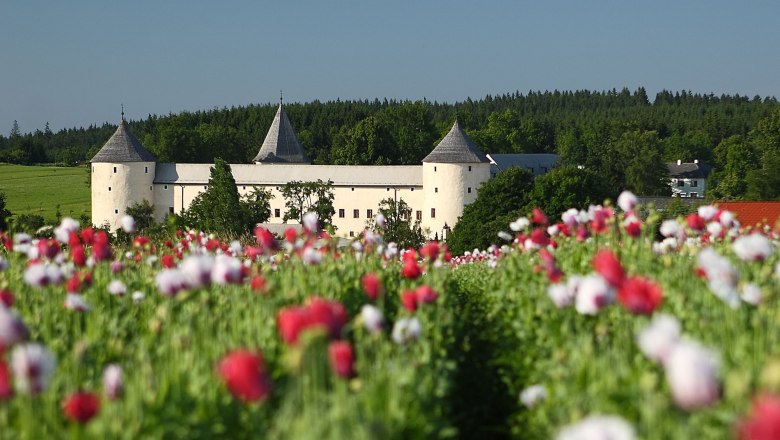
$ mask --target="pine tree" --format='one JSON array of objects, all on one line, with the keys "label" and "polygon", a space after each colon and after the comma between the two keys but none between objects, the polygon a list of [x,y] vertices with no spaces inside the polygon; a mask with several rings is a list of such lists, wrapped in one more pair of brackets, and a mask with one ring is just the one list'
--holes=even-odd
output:
[{"label": "pine tree", "polygon": [[210,177],[206,191],[197,196],[183,216],[187,224],[205,231],[238,235],[249,230],[247,224],[240,200],[236,184],[229,164],[221,158],[217,158],[211,170]]}]

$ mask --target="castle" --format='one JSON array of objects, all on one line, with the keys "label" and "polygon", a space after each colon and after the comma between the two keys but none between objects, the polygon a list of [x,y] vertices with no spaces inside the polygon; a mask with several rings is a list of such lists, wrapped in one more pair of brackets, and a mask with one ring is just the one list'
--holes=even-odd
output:
[{"label": "castle", "polygon": [[[312,165],[300,144],[281,103],[253,164],[230,164],[240,195],[247,194],[255,188],[262,188],[272,193],[270,226],[284,224],[285,201],[280,191],[282,185],[290,181],[333,181],[335,213],[332,222],[340,236],[356,236],[377,213],[380,201],[387,198],[405,201],[412,210],[412,220],[419,220],[422,227],[431,236],[445,237],[462,213],[464,206],[474,201],[480,186],[508,166],[524,166],[537,175],[555,166],[556,155],[484,155],[467,136],[456,121],[447,135],[422,161],[421,165],[397,166]],[[156,163],[156,159],[129,131],[123,116],[117,130],[91,160],[92,223],[96,225],[108,224],[113,232],[117,230],[127,207],[147,200],[153,205],[155,221],[161,221],[170,213],[179,214],[186,210],[196,196],[207,189],[211,164]]]}]

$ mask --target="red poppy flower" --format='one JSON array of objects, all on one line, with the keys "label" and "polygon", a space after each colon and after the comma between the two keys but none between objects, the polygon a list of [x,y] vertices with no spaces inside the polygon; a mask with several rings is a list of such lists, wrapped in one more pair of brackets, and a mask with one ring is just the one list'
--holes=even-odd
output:
[{"label": "red poppy flower", "polygon": [[372,273],[368,273],[363,276],[361,280],[362,286],[365,293],[372,301],[375,301],[383,291],[383,287],[379,278],[376,274]]},{"label": "red poppy flower", "polygon": [[625,272],[620,262],[614,254],[609,250],[603,249],[597,253],[593,260],[593,265],[596,271],[612,286],[617,288],[621,286],[626,277]]},{"label": "red poppy flower", "polygon": [[167,254],[166,254],[161,257],[161,262],[162,266],[169,269],[174,267],[175,265],[174,259],[173,255]]},{"label": "red poppy flower", "polygon": [[440,248],[438,242],[434,241],[429,241],[421,247],[419,251],[420,255],[432,262],[436,260],[439,254]]},{"label": "red poppy flower", "polygon": [[257,275],[251,279],[251,287],[253,291],[258,292],[265,292],[266,290],[266,281],[262,275]]},{"label": "red poppy flower", "polygon": [[252,402],[264,400],[270,392],[271,385],[265,369],[264,361],[261,355],[247,350],[235,350],[224,357],[220,362],[218,368],[218,373],[233,396],[245,402]]},{"label": "red poppy flower", "polygon": [[5,307],[9,308],[13,306],[14,302],[14,297],[11,291],[7,289],[0,289],[0,303],[2,303]]},{"label": "red poppy flower", "polygon": [[426,304],[435,302],[439,294],[431,287],[426,285],[423,285],[418,287],[415,291],[415,295],[418,303],[422,303]]},{"label": "red poppy flower", "polygon": [[407,290],[401,293],[401,300],[402,304],[407,311],[412,312],[416,311],[418,304],[418,298],[416,292],[411,290]]},{"label": "red poppy flower", "polygon": [[545,226],[549,224],[549,222],[548,218],[544,212],[540,209],[538,208],[534,208],[532,212],[532,222],[538,225],[542,225]]},{"label": "red poppy flower", "polygon": [[68,419],[82,424],[86,423],[94,417],[98,412],[100,408],[100,402],[98,397],[93,393],[81,391],[77,391],[66,398],[62,403],[62,409],[65,416]]},{"label": "red poppy flower", "polygon": [[738,435],[740,440],[773,440],[780,439],[780,399],[774,395],[760,395],[754,400],[750,415],[741,423],[738,429]]},{"label": "red poppy flower", "polygon": [[0,401],[6,400],[10,399],[13,395],[13,388],[11,382],[11,376],[10,372],[6,363],[0,360]]},{"label": "red poppy flower", "polygon": [[686,216],[686,221],[688,225],[692,230],[697,231],[703,231],[706,227],[705,221],[702,217],[695,213]]},{"label": "red poppy flower", "polygon": [[342,341],[335,341],[329,344],[328,351],[329,359],[332,370],[338,376],[344,378],[349,378],[355,376],[354,365],[354,356],[352,348],[348,342]]},{"label": "red poppy flower", "polygon": [[401,270],[401,274],[404,278],[411,279],[417,279],[422,275],[422,271],[416,261],[412,260],[406,260]]},{"label": "red poppy flower", "polygon": [[660,286],[651,280],[640,277],[632,277],[626,279],[618,291],[618,300],[623,306],[633,314],[650,315],[659,307],[663,299],[663,295]]}]

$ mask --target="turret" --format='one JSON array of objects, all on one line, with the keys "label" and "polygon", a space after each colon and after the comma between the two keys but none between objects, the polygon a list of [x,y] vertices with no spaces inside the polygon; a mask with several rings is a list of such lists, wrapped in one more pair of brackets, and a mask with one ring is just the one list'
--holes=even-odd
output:
[{"label": "turret", "polygon": [[476,200],[478,188],[490,178],[490,163],[486,157],[467,136],[456,121],[450,131],[423,161],[424,208],[422,226],[430,230],[431,237],[437,235],[441,237],[447,234],[444,230],[445,226],[453,227],[462,214],[464,206]]},{"label": "turret", "polygon": [[154,205],[153,186],[156,158],[129,132],[123,113],[120,123],[116,131],[95,156],[91,160],[91,177],[92,223],[97,226],[108,225],[112,232],[120,228],[120,220],[126,213],[126,209],[132,205],[141,203],[145,200]]},{"label": "turret", "polygon": [[310,159],[306,156],[304,151],[299,142],[282,104],[280,103],[273,121],[258,153],[253,160],[256,164],[269,163],[287,163],[310,164]]}]

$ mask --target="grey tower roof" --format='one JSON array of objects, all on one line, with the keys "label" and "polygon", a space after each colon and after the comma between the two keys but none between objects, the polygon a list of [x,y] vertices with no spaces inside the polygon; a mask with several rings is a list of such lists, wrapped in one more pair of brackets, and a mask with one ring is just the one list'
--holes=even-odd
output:
[{"label": "grey tower roof", "polygon": [[311,163],[310,159],[306,156],[297,138],[285,111],[283,105],[280,104],[276,114],[262,145],[253,162],[282,163]]},{"label": "grey tower roof", "polygon": [[143,147],[141,143],[129,132],[126,122],[122,119],[116,131],[111,137],[91,160],[92,163],[99,163],[146,162],[156,162],[155,156]]},{"label": "grey tower roof", "polygon": [[462,130],[457,120],[451,129],[448,133],[441,141],[421,162],[451,163],[476,163],[489,162],[485,155],[481,152]]}]

